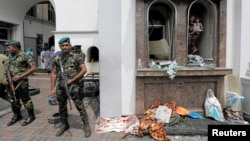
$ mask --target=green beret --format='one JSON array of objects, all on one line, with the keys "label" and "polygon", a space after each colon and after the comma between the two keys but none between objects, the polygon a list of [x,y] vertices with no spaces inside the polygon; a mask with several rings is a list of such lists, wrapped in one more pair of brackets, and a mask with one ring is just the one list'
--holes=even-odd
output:
[{"label": "green beret", "polygon": [[7,42],[6,40],[5,46],[12,46],[17,47],[21,46],[19,41],[13,40],[8,40]]},{"label": "green beret", "polygon": [[58,41],[58,43],[59,45],[65,42],[69,42],[70,44],[70,38],[68,37],[64,37],[62,38]]}]

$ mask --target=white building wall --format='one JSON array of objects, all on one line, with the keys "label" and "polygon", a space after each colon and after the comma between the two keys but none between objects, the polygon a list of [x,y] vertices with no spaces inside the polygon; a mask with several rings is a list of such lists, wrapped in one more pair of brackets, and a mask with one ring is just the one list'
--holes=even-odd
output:
[{"label": "white building wall", "polygon": [[[241,34],[241,38],[240,42],[241,44],[239,56],[240,58],[239,62],[236,62],[240,64],[239,76],[241,77],[245,76],[246,71],[248,68],[248,64],[250,61],[250,54],[249,56],[250,50],[250,46],[249,48],[250,42],[249,34],[250,32],[250,25],[249,27],[250,20],[249,13],[250,1],[248,0],[242,0],[241,13],[241,18],[240,22],[241,24],[241,28],[240,32]],[[236,21],[235,21],[236,23],[238,22]]]},{"label": "white building wall", "polygon": [[[82,49],[86,55],[87,49],[91,46],[96,46],[100,51],[100,47],[98,43],[98,0],[74,0],[74,2],[67,0],[55,0],[51,3],[54,3],[56,12],[56,30],[52,32],[55,36],[55,51],[56,51],[60,50],[58,44],[58,40],[62,37],[67,36],[71,38],[71,44],[74,45],[82,45]],[[99,64],[94,62],[93,66],[92,71],[99,72]],[[85,61],[88,70],[90,70],[90,63]]]},{"label": "white building wall", "polygon": [[121,89],[122,115],[128,115],[135,114],[135,108],[136,110],[135,104],[136,89],[135,91],[136,83],[135,79],[136,77],[136,28],[135,30],[136,20],[135,15],[136,1],[134,0],[122,0],[121,3],[122,3],[121,24],[121,35],[122,33],[121,42],[121,69],[122,73],[121,82]]},{"label": "white building wall", "polygon": [[234,24],[232,36],[233,38],[232,37],[233,43],[232,50],[233,54],[232,56],[233,58],[232,57],[233,65],[233,73],[237,75],[240,75],[240,58],[241,60],[240,56],[241,48],[240,49],[241,45],[241,38],[242,34],[240,33],[241,31],[241,18],[242,20],[241,13],[241,1],[236,1],[238,2],[234,2],[234,9],[235,7],[234,16],[233,14],[234,19],[233,24]]},{"label": "white building wall", "polygon": [[[232,52],[232,54],[227,54],[227,58],[228,57],[232,59],[227,60],[227,64],[232,64],[233,69],[233,73],[236,75],[240,75],[238,76],[241,77],[245,76],[245,73],[248,67],[248,63],[250,62],[249,51],[250,53],[249,43],[250,45],[249,35],[250,31],[250,27],[248,23],[250,22],[249,13],[250,0],[238,0],[240,1],[229,0],[228,3],[230,2],[231,5],[233,5],[232,9],[228,9],[228,11],[232,12],[232,20],[227,23],[229,26],[231,23],[231,27],[228,27],[228,37],[231,35],[232,38],[228,38],[228,39],[229,47],[227,44],[227,48],[228,52]],[[231,42],[232,46],[229,46]]]},{"label": "white building wall", "polygon": [[98,22],[98,0],[55,0],[56,10],[56,31],[95,31],[97,30]]},{"label": "white building wall", "polygon": [[234,9],[235,2],[234,4],[235,0],[227,0],[227,34],[226,45],[227,49],[226,50],[226,67],[229,68],[233,68],[233,51],[232,53],[233,47],[235,40],[233,40],[234,26],[234,17],[235,13],[234,15],[235,7]]},{"label": "white building wall", "polygon": [[121,88],[122,83],[121,64],[122,64],[121,59],[122,50],[121,49],[122,42],[121,15],[122,12],[121,7],[121,0],[100,0],[99,3],[99,34],[100,56],[99,54],[100,64],[100,115],[104,117],[120,117],[122,113],[121,100]]}]

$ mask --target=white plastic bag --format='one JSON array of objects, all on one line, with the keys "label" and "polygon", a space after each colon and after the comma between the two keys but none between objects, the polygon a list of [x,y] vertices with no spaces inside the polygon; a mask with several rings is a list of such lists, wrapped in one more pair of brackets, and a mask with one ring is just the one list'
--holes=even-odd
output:
[{"label": "white plastic bag", "polygon": [[237,93],[228,91],[226,94],[226,106],[231,106],[231,107],[233,111],[242,111],[242,106],[244,101],[244,97],[242,96]]}]

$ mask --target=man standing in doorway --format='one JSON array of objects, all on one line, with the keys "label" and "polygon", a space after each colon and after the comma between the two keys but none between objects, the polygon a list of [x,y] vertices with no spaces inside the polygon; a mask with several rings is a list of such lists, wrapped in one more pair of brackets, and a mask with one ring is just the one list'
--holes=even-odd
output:
[{"label": "man standing in doorway", "polygon": [[46,71],[49,72],[51,71],[51,59],[52,55],[50,49],[46,47],[42,54],[41,55],[42,60],[44,64],[45,68]]}]

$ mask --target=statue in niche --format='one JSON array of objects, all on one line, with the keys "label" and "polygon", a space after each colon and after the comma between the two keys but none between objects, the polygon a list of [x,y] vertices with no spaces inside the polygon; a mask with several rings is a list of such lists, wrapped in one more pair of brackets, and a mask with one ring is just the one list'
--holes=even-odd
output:
[{"label": "statue in niche", "polygon": [[200,23],[200,19],[194,16],[191,16],[189,20],[188,33],[188,54],[197,55],[199,54],[199,49],[198,45],[199,39],[201,35],[201,32],[203,32],[203,26],[201,22]]},{"label": "statue in niche", "polygon": [[196,18],[194,25],[195,23],[195,30],[197,34],[201,34],[199,33],[203,31],[203,27],[202,23],[201,23],[199,18]]}]

